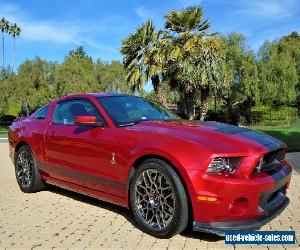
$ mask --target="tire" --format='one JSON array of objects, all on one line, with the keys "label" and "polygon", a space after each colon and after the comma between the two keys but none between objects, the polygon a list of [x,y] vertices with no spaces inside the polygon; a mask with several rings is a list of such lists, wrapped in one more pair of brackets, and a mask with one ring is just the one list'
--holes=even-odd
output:
[{"label": "tire", "polygon": [[179,177],[178,176],[171,166],[162,160],[156,159],[148,159],[139,165],[132,179],[130,186],[130,201],[133,214],[139,227],[145,232],[159,238],[169,238],[183,231],[187,227],[188,221],[188,206],[187,195]]},{"label": "tire", "polygon": [[37,166],[35,158],[29,146],[27,145],[22,145],[16,153],[15,158],[15,169],[16,179],[21,190],[26,193],[32,193],[40,191],[44,189],[45,189],[45,185],[42,180],[38,169]]}]

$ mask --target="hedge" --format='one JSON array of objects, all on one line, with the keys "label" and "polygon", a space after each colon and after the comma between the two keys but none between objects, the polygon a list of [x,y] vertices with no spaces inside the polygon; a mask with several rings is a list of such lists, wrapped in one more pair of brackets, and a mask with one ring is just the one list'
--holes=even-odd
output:
[{"label": "hedge", "polygon": [[289,125],[289,126],[295,123],[297,119],[297,108],[293,107],[283,106],[275,107],[264,105],[257,105],[251,109],[251,113],[252,119],[253,124],[258,125],[276,126],[279,125]]}]

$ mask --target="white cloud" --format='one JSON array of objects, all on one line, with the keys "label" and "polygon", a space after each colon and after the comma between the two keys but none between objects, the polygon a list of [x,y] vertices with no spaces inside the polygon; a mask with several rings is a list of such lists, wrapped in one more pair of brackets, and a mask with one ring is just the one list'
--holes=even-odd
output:
[{"label": "white cloud", "polygon": [[23,38],[34,41],[47,41],[57,43],[78,43],[75,38],[77,34],[77,32],[73,30],[62,29],[54,26],[53,24],[47,23],[31,23],[21,22],[20,24],[23,28],[22,32]]},{"label": "white cloud", "polygon": [[278,0],[271,0],[273,1],[267,0],[262,1],[260,0],[244,0],[246,1],[239,2],[237,5],[239,6],[237,10],[233,11],[233,14],[243,15],[246,19],[247,17],[251,18],[252,17],[262,19],[285,19],[291,17],[293,17],[297,8],[296,9],[296,4],[297,4],[296,0],[284,0],[286,1]]},{"label": "white cloud", "polygon": [[16,22],[20,26],[22,30],[21,34],[22,38],[33,41],[45,41],[57,43],[77,43],[76,37],[79,33],[75,26],[67,23],[63,23],[59,24],[54,21],[48,20],[33,20],[29,17],[20,9],[18,5],[12,4],[0,4],[0,16],[5,18],[11,22]]},{"label": "white cloud", "polygon": [[[0,3],[0,17],[4,17],[12,23],[15,22],[20,26],[22,30],[21,35],[22,38],[31,41],[51,42],[58,44],[85,44],[99,50],[118,51],[115,48],[107,46],[102,45],[94,41],[89,35],[90,33],[94,33],[95,29],[101,32],[105,32],[108,27],[107,25],[102,25],[98,23],[93,23],[91,22],[87,23],[82,20],[78,20],[74,19],[61,21],[59,22],[55,20],[35,20],[15,4],[7,3]],[[108,20],[104,19],[103,22],[108,22]]]},{"label": "white cloud", "polygon": [[153,16],[156,16],[155,13],[148,9],[143,6],[139,6],[141,7],[137,7],[135,10],[135,13],[144,21],[148,20],[149,19],[153,19]]},{"label": "white cloud", "polygon": [[97,43],[92,40],[88,39],[86,39],[80,44],[86,44],[90,46],[95,48],[100,51],[104,51],[108,52],[117,53],[119,54],[119,50],[116,48],[104,45]]}]

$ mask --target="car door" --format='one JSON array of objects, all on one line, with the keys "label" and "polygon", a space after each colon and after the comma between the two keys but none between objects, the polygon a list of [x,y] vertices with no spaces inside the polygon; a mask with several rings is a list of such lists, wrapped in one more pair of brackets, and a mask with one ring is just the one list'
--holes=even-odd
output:
[{"label": "car door", "polygon": [[90,115],[97,116],[97,118],[102,124],[106,124],[96,107],[87,99],[73,99],[58,103],[54,110],[52,123],[48,128],[45,135],[45,149],[47,160],[47,166],[51,177],[108,193],[112,193],[111,185],[114,185],[111,164],[111,151],[108,146],[109,142],[106,131],[108,129],[105,125],[100,127],[77,126],[74,122],[76,116],[85,115]]}]

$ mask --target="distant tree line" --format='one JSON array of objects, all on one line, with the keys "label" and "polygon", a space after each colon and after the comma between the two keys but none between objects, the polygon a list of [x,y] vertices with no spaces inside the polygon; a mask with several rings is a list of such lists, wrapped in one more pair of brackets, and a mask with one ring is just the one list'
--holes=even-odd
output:
[{"label": "distant tree line", "polygon": [[[264,43],[256,54],[251,48],[242,34],[232,33],[225,36],[218,33],[209,32],[210,22],[203,19],[203,10],[199,5],[178,10],[172,10],[166,14],[164,29],[160,30],[156,29],[152,21],[148,20],[135,31],[123,40],[120,50],[123,56],[123,63],[116,61],[106,63],[100,60],[93,61],[80,46],[66,55],[62,63],[49,62],[37,57],[33,60],[27,60],[21,64],[16,72],[4,67],[1,72],[0,91],[0,115],[14,113],[21,107],[23,111],[28,114],[43,104],[57,97],[71,93],[80,92],[105,91],[124,93],[133,93],[144,96],[174,109],[187,119],[206,119],[219,120],[231,123],[253,123],[253,107],[260,105],[266,105],[275,109],[282,106],[300,110],[300,37],[298,33],[294,32],[275,41]],[[149,93],[144,92],[144,85],[150,81],[154,89]]]},{"label": "distant tree line", "polygon": [[47,61],[37,57],[32,60],[27,60],[20,65],[17,72],[8,69],[2,70],[0,85],[0,115],[9,114],[17,115],[21,110],[23,115],[28,115],[42,105],[54,99],[71,93],[88,92],[109,92],[130,93],[130,89],[125,79],[125,71],[122,64],[118,61],[113,61],[109,63],[104,62],[99,59],[94,62],[85,52],[81,45],[77,49],[70,51],[61,64]]}]

